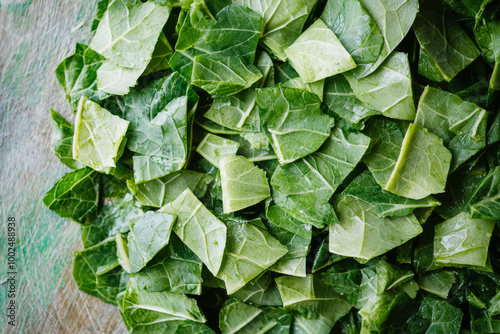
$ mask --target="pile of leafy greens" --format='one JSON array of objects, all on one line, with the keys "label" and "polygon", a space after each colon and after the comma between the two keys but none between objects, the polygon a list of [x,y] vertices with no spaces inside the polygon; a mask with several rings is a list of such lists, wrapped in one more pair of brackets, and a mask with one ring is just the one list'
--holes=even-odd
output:
[{"label": "pile of leafy greens", "polygon": [[130,333],[270,333],[500,333],[500,150],[500,2],[489,0],[326,0],[100,0],[92,26],[93,36],[89,44],[76,44],[75,53],[62,61],[55,72],[75,116],[73,125],[53,109],[51,115],[54,132],[51,147],[61,162],[71,169],[45,194],[44,203],[59,215],[81,224],[83,250],[75,252],[73,275],[79,289],[117,306]]}]

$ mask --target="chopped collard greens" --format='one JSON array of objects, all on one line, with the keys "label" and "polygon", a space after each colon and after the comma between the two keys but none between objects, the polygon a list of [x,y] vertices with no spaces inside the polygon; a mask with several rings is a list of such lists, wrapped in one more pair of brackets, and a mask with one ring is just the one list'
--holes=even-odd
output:
[{"label": "chopped collard greens", "polygon": [[76,45],[74,53],[62,61],[55,71],[74,117],[70,121],[54,110],[50,111],[53,133],[51,149],[69,170],[42,199],[49,209],[82,225],[82,248],[74,254],[73,275],[79,289],[117,306],[129,333],[224,334],[434,333],[439,334],[500,333],[500,0],[99,0],[92,25],[92,39]]}]

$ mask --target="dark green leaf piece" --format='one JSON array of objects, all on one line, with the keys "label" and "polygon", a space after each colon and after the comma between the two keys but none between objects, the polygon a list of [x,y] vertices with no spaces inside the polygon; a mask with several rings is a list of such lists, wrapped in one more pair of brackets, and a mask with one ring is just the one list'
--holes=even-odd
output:
[{"label": "dark green leaf piece", "polygon": [[500,220],[500,165],[497,168],[491,169],[486,177],[480,183],[473,194],[469,202],[471,217],[476,218],[496,220]]},{"label": "dark green leaf piece", "polygon": [[63,164],[74,170],[83,168],[85,165],[77,160],[73,159],[73,151],[72,147],[73,143],[74,126],[70,123],[56,111],[53,109],[51,109],[51,120],[53,132],[51,144],[51,149]]}]

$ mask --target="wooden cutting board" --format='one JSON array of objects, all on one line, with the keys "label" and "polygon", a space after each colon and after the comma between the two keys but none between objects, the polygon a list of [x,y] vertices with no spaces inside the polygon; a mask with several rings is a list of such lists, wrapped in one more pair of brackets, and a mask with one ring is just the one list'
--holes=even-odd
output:
[{"label": "wooden cutting board", "polygon": [[57,180],[69,170],[59,162],[49,148],[52,130],[50,123],[50,107],[54,108],[72,122],[74,118],[54,74],[55,69],[62,59],[73,53],[75,42],[88,43],[90,36],[89,32],[92,18],[96,9],[97,0],[0,0],[0,220],[0,304],[3,310],[7,300],[7,229],[7,217],[15,217],[17,222],[16,235],[19,243],[16,252],[17,279],[16,292],[16,327],[9,326],[6,321],[5,312],[1,312],[0,327],[3,333],[126,333],[117,308],[79,291],[72,278],[72,252],[81,248],[80,227],[75,223],[60,218],[45,207],[42,202],[43,195]]}]

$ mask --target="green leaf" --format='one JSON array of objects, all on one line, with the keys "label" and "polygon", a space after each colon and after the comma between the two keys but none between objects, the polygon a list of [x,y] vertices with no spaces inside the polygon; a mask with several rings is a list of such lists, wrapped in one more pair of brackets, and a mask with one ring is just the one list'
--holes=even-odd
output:
[{"label": "green leaf", "polygon": [[91,217],[97,216],[97,212],[99,196],[100,174],[87,167],[66,174],[58,181],[54,185],[46,194],[43,200],[44,204],[63,218],[69,218],[79,223],[83,223],[84,220]]},{"label": "green leaf", "polygon": [[412,121],[415,117],[415,106],[413,98],[411,73],[407,54],[399,52],[394,52],[372,73],[368,76],[361,78],[357,78],[353,73],[346,73],[345,76],[357,98],[363,102],[365,107],[369,109],[379,111],[386,117]]},{"label": "green leaf", "polygon": [[240,300],[243,302],[258,306],[282,306],[282,300],[276,285],[274,283],[272,277],[270,273],[266,273],[259,278],[255,283],[251,284],[247,284],[243,287],[230,296]]},{"label": "green leaf", "polygon": [[337,37],[320,18],[318,19],[303,33],[299,36],[295,42],[284,50],[289,61],[305,83],[314,82],[355,68],[356,64]]},{"label": "green leaf", "polygon": [[411,124],[408,129],[404,138],[399,156],[393,171],[384,189],[389,191],[397,195],[414,199],[422,199],[432,194],[444,192],[448,173],[452,157],[450,152],[446,149],[442,142],[442,139],[417,124]]},{"label": "green leaf", "polygon": [[229,299],[224,305],[221,310],[219,316],[219,327],[223,334],[230,334],[237,333],[246,326],[262,312],[259,308],[249,305],[235,299]]},{"label": "green leaf", "polygon": [[287,248],[281,244],[266,231],[252,224],[235,220],[226,220],[227,230],[227,241],[221,268],[216,276],[225,282],[227,293],[232,294],[239,290],[249,282],[274,264],[279,259],[287,253]]},{"label": "green leaf", "polygon": [[114,115],[94,102],[82,97],[77,111],[75,122],[75,129],[73,141],[73,158],[94,169],[108,174],[112,172],[123,151],[126,140],[125,135],[129,126],[129,122]]},{"label": "green leaf", "polygon": [[434,271],[426,274],[417,279],[417,282],[420,288],[428,292],[436,295],[444,299],[448,298],[449,293],[452,287],[456,280],[455,274],[451,271],[441,270],[439,271]]},{"label": "green leaf", "polygon": [[352,257],[360,258],[368,260],[384,253],[402,244],[418,235],[422,232],[422,228],[413,214],[402,217],[388,217],[382,218],[378,216],[370,204],[364,201],[348,195],[339,195],[334,198],[335,210],[338,216],[339,223],[330,224],[329,230],[330,230],[329,248],[332,253]]},{"label": "green leaf", "polygon": [[223,256],[226,245],[226,236],[227,230],[226,226],[211,213],[196,197],[189,189],[186,189],[176,200],[161,208],[159,212],[165,212],[177,215],[176,223],[174,227],[174,231],[179,237],[201,260],[207,267],[213,275],[217,275],[223,261]]},{"label": "green leaf", "polygon": [[382,189],[369,171],[365,171],[356,177],[343,192],[343,194],[349,195],[360,199],[370,204],[379,217],[394,216],[405,216],[411,213],[417,208],[432,208],[442,204],[430,196],[417,200],[410,199],[398,196]]},{"label": "green leaf", "polygon": [[73,125],[53,109],[51,109],[51,120],[53,132],[52,137],[51,146],[50,144],[51,149],[63,164],[74,170],[79,169],[86,166],[73,158],[73,153],[72,149],[74,132],[73,129]]},{"label": "green leaf", "polygon": [[312,272],[313,274],[345,258],[345,257],[329,252],[329,247],[328,243],[329,243],[326,237],[321,243],[315,254],[314,259],[312,266]]},{"label": "green leaf", "polygon": [[170,66],[168,60],[173,53],[174,52],[167,39],[164,33],[161,33],[152,55],[152,58],[142,75],[144,76],[152,73],[168,69]]},{"label": "green leaf", "polygon": [[215,166],[215,167],[220,168],[220,163],[223,158],[232,156],[236,155],[239,147],[239,143],[225,138],[214,135],[209,133],[205,136],[197,147],[195,152],[197,152]]},{"label": "green leaf", "polygon": [[194,294],[198,295],[201,294],[201,285],[202,281],[201,277],[202,265],[201,261],[176,235],[172,235],[168,244],[148,263],[144,269],[134,275],[139,289],[144,289],[151,292],[160,291],[166,291],[180,293]]},{"label": "green leaf", "polygon": [[135,274],[142,269],[169,241],[171,231],[176,220],[176,216],[168,213],[161,213],[148,211],[142,216],[130,219],[130,232],[128,235],[128,243],[130,262],[131,267],[130,272]]},{"label": "green leaf", "polygon": [[281,207],[272,202],[266,201],[266,216],[269,221],[276,226],[302,238],[309,239],[309,241],[312,237],[312,228],[311,224],[305,223],[294,218],[289,214]]},{"label": "green leaf", "polygon": [[245,132],[235,136],[230,136],[231,139],[239,142],[239,148],[237,152],[238,155],[242,155],[250,161],[255,162],[263,161],[276,160],[277,158],[271,145],[268,138],[264,132],[252,133],[249,132],[245,133]]},{"label": "green leaf", "polygon": [[420,44],[420,54],[418,66],[418,73],[427,78],[439,82],[444,80],[449,82],[461,71],[473,62],[480,54],[474,43],[458,23],[451,11],[444,8],[441,10],[423,10],[417,16],[413,25],[414,32]]},{"label": "green leaf", "polygon": [[461,310],[453,306],[448,302],[435,299],[431,297],[426,297],[423,301],[416,315],[416,316],[419,321],[415,323],[420,327],[424,324],[423,329],[427,328],[426,333],[443,333],[458,334],[460,331],[463,314]]},{"label": "green leaf", "polygon": [[419,8],[419,4],[418,0],[403,0],[397,3],[392,0],[359,0],[362,6],[373,20],[375,24],[383,35],[384,41],[383,45],[377,60],[368,64],[363,64],[357,67],[354,71],[355,76],[359,78],[366,76],[376,70],[400,43],[407,34],[412,25]]},{"label": "green leaf", "polygon": [[[169,16],[170,8],[166,6],[161,6],[149,1],[145,3],[140,2],[132,6],[128,6],[125,0],[113,0],[99,23],[94,37],[89,47],[107,58],[104,64],[97,71],[97,82],[99,90],[112,94],[123,95],[129,93],[129,88],[135,86],[137,80],[147,67],[152,58],[153,52],[163,27]],[[117,81],[117,76],[121,81]]]},{"label": "green leaf", "polygon": [[223,157],[220,161],[220,170],[222,190],[223,205],[224,213],[229,213],[241,210],[258,203],[267,198],[271,195],[268,181],[265,172],[244,157],[235,155]]},{"label": "green leaf", "polygon": [[461,213],[456,216],[442,223],[435,226],[434,249],[434,259],[436,263],[440,265],[485,267],[487,263],[488,248],[495,223],[495,221],[480,219],[471,219],[467,213]]},{"label": "green leaf", "polygon": [[95,296],[108,303],[116,304],[116,298],[121,289],[121,281],[122,271],[117,268],[118,262],[116,255],[116,245],[114,239],[111,239],[107,242],[80,252],[75,252],[73,268],[73,276],[77,285],[80,290]]},{"label": "green leaf", "polygon": [[321,17],[326,24],[335,34],[346,49],[351,55],[356,64],[369,64],[375,62],[379,57],[384,40],[384,38],[374,21],[366,11],[358,0],[329,0],[326,5]]},{"label": "green leaf", "polygon": [[451,171],[453,171],[479,151],[486,146],[487,111],[474,104],[463,100],[456,95],[437,89],[426,87],[420,99],[416,116],[415,123],[420,125],[428,129],[435,134],[442,138],[444,143],[448,148],[452,154],[452,160]]},{"label": "green leaf", "polygon": [[105,58],[98,53],[91,49],[86,45],[77,43],[75,49],[75,53],[62,61],[56,69],[55,73],[58,80],[65,92],[68,101],[72,110],[76,112],[81,97],[85,97],[95,102],[98,102],[110,96],[110,94],[97,90],[97,72],[103,63]]},{"label": "green leaf", "polygon": [[304,90],[315,94],[319,97],[321,101],[323,101],[324,89],[325,80],[324,79],[320,80],[314,82],[306,83],[299,77],[296,77],[285,82],[283,85],[285,87],[295,88]]},{"label": "green leaf", "polygon": [[118,232],[115,236],[115,240],[117,249],[117,253],[116,254],[120,265],[123,269],[123,270],[129,274],[130,272],[130,266],[129,251],[127,243],[125,236]]},{"label": "green leaf", "polygon": [[175,334],[215,334],[215,332],[209,327],[207,325],[196,322],[190,321],[191,320],[186,320],[181,323],[180,323],[175,332]]},{"label": "green leaf", "polygon": [[127,233],[130,229],[128,223],[129,219],[141,216],[143,212],[135,202],[134,197],[130,194],[126,194],[124,197],[116,199],[105,204],[100,211],[99,216],[94,219],[90,219],[86,221],[81,230],[82,237],[82,241],[84,248],[88,248],[101,242],[106,239],[115,235],[118,233]]},{"label": "green leaf", "polygon": [[487,176],[480,182],[468,203],[470,207],[471,218],[476,218],[496,220],[500,220],[500,166],[490,170]]},{"label": "green leaf", "polygon": [[334,119],[324,114],[321,108],[321,101],[315,94],[298,89],[289,88],[278,86],[279,87],[266,88],[257,90],[257,103],[262,125],[276,153],[281,164],[289,163],[316,151],[323,143],[327,139],[334,124]]},{"label": "green leaf", "polygon": [[340,130],[335,128],[332,134],[321,148],[316,152],[300,160],[290,164],[278,166],[271,179],[273,201],[296,219],[310,223],[319,228],[325,224],[336,220],[335,212],[330,204],[329,200],[337,188],[361,160],[369,145],[369,138],[361,134],[353,133],[345,134]]},{"label": "green leaf", "polygon": [[198,197],[204,197],[208,187],[214,180],[210,175],[188,170],[181,170],[157,179],[144,182],[139,184],[135,184],[132,179],[128,182],[128,186],[134,195],[142,205],[159,208],[173,201],[187,189],[189,189]]},{"label": "green leaf", "polygon": [[499,90],[500,88],[499,68],[500,60],[500,24],[497,20],[492,22],[485,22],[474,30],[475,39],[478,45],[482,52],[483,56],[488,63],[494,64],[494,70],[491,78],[490,79],[490,86],[492,89]]}]

